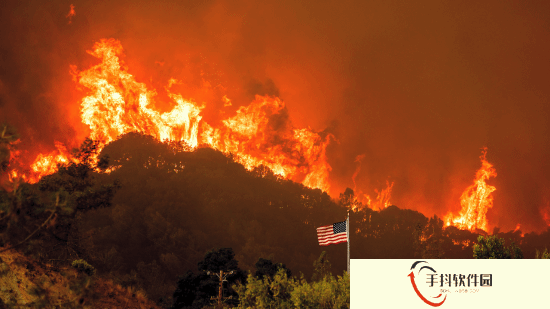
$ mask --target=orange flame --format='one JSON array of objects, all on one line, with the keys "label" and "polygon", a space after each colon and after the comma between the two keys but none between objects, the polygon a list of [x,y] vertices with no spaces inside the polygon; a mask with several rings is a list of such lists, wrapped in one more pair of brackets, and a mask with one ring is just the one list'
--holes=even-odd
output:
[{"label": "orange flame", "polygon": [[454,216],[451,211],[443,218],[447,226],[453,225],[461,229],[473,231],[477,229],[488,231],[488,224],[486,216],[487,212],[493,205],[493,196],[490,194],[496,190],[495,186],[487,185],[486,181],[491,177],[496,177],[497,173],[492,164],[486,160],[487,148],[484,148],[480,157],[482,165],[480,169],[476,172],[476,177],[473,184],[466,189],[463,193],[460,201],[462,208],[458,215]]},{"label": "orange flame", "polygon": [[55,142],[56,150],[46,155],[40,153],[35,160],[31,165],[31,175],[27,175],[24,179],[26,178],[28,182],[32,183],[36,183],[41,177],[52,174],[56,172],[58,168],[58,164],[69,164],[71,156],[63,144],[59,142]]},{"label": "orange flame", "polygon": [[66,16],[69,20],[68,24],[71,24],[72,22],[72,16],[73,18],[76,14],[74,8],[75,10],[75,6],[72,4],[70,4],[70,10],[68,14]]},{"label": "orange flame", "polygon": [[21,174],[18,170],[13,169],[8,172],[8,178],[10,182],[13,182],[17,180],[17,179],[21,179],[25,181],[27,181],[27,178],[25,174]]},{"label": "orange flame", "polygon": [[150,134],[163,141],[184,141],[192,147],[197,147],[197,129],[201,118],[199,114],[202,107],[198,107],[192,102],[183,99],[181,95],[170,93],[168,89],[177,80],[171,80],[167,89],[169,96],[176,104],[172,111],[162,114],[150,108],[149,104],[157,92],[147,89],[145,84],[136,82],[134,78],[120,62],[119,57],[122,53],[122,47],[119,41],[111,40],[102,40],[94,45],[94,50],[87,52],[103,61],[101,63],[87,70],[76,73],[78,82],[82,85],[91,90],[91,94],[84,98],[81,105],[81,115],[83,123],[88,125],[91,131],[90,138],[106,144],[114,140],[121,135],[134,131]]},{"label": "orange flame", "polygon": [[[102,62],[82,72],[72,66],[74,80],[91,91],[81,102],[81,119],[90,129],[90,138],[99,142],[99,149],[123,134],[131,132],[138,132],[151,135],[162,141],[183,142],[193,149],[202,143],[226,153],[230,153],[249,170],[261,165],[267,166],[277,175],[300,182],[306,186],[329,191],[328,174],[331,168],[326,159],[326,150],[332,135],[322,136],[309,129],[295,129],[288,120],[284,103],[277,97],[259,96],[247,107],[240,107],[234,116],[223,120],[220,127],[215,128],[201,120],[201,111],[205,106],[199,106],[194,102],[169,91],[172,85],[179,82],[175,79],[169,80],[166,90],[174,108],[170,112],[160,113],[153,109],[156,91],[147,88],[146,84],[137,82],[119,57],[124,51],[119,41],[112,39],[103,39],[87,52]],[[59,154],[39,155],[32,167],[39,178],[56,171],[57,163],[67,163],[69,157],[58,147]],[[224,106],[231,106],[231,100],[223,95]]]},{"label": "orange flame", "polygon": [[231,100],[225,95],[222,98],[222,99],[224,103],[224,107],[232,106]]},{"label": "orange flame", "polygon": [[377,195],[376,199],[372,199],[369,195],[365,194],[364,195],[365,200],[368,207],[374,210],[382,210],[390,206],[391,205],[390,201],[392,189],[393,189],[394,182],[392,182],[386,181],[386,188],[380,191],[377,189],[374,190]]},{"label": "orange flame", "polygon": [[283,111],[285,107],[283,102],[278,98],[265,96],[256,96],[255,100],[248,107],[240,107],[237,111],[235,116],[222,121],[223,126],[215,129],[205,123],[201,134],[202,142],[222,151],[235,154],[237,160],[250,170],[259,165],[264,165],[268,167],[276,174],[286,178],[301,182],[311,188],[318,188],[328,192],[329,187],[328,180],[328,174],[331,168],[326,161],[326,148],[329,143],[331,135],[328,135],[324,138],[309,129],[297,129],[285,124],[280,124],[279,120],[284,117]]},{"label": "orange flame", "polygon": [[[353,208],[355,210],[359,209],[359,205],[365,205],[374,210],[381,210],[386,208],[391,205],[390,201],[391,197],[391,193],[393,188],[394,182],[390,183],[387,179],[386,184],[386,188],[380,191],[377,189],[374,190],[377,195],[375,199],[372,199],[369,195],[362,193],[361,189],[357,193],[358,198],[357,202]],[[359,174],[362,166],[362,162],[366,156],[366,154],[361,154],[356,157],[354,162],[358,164],[352,176],[352,180],[354,187],[354,193],[357,189],[356,179]]]},{"label": "orange flame", "polygon": [[361,154],[361,155],[356,156],[355,161],[353,162],[358,163],[355,171],[353,175],[352,176],[352,180],[354,185],[354,189],[352,190],[356,191],[357,189],[356,178],[358,175],[361,169],[362,161],[365,157],[366,156],[365,154]]}]

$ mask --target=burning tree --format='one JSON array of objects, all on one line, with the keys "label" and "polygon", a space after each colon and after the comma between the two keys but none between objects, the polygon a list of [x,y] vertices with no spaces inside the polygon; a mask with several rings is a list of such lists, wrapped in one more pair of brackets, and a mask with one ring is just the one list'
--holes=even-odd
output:
[{"label": "burning tree", "polygon": [[83,253],[80,242],[76,239],[73,227],[78,214],[95,208],[109,207],[113,196],[119,184],[98,184],[94,170],[106,165],[105,159],[99,160],[98,164],[92,165],[92,158],[97,156],[97,143],[87,139],[79,149],[73,153],[78,163],[73,162],[66,165],[59,165],[56,173],[43,178],[36,186],[16,179],[14,189],[10,192],[4,191],[0,196],[0,208],[2,215],[0,219],[0,233],[2,244],[6,247],[2,250],[7,250],[27,244],[26,249],[40,256],[59,259],[61,257],[77,257]]}]

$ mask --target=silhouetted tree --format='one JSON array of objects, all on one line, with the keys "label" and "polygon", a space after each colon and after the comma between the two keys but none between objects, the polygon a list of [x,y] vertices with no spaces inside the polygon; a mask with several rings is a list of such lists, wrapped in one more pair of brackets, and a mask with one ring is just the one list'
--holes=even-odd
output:
[{"label": "silhouetted tree", "polygon": [[173,308],[202,308],[212,303],[211,297],[215,297],[218,295],[219,279],[212,274],[222,271],[227,272],[234,271],[234,274],[227,277],[227,281],[224,285],[224,297],[233,296],[232,303],[238,303],[238,295],[230,288],[232,284],[245,280],[246,277],[243,271],[239,269],[238,262],[234,258],[235,254],[231,248],[222,248],[209,251],[205,255],[203,260],[198,263],[199,275],[195,275],[191,272],[188,272],[178,280],[176,289],[173,296],[174,300]]},{"label": "silhouetted tree", "polygon": [[281,269],[286,273],[287,277],[291,277],[291,272],[284,264],[280,263],[274,263],[269,259],[259,258],[259,259],[255,265],[256,269],[255,276],[262,279],[263,278],[267,276],[268,277],[273,278],[276,273]]},{"label": "silhouetted tree", "polygon": [[350,211],[357,208],[362,208],[362,206],[355,196],[354,192],[351,188],[347,188],[344,192],[340,194],[339,199],[339,205]]},{"label": "silhouetted tree", "polygon": [[19,138],[14,127],[11,126],[5,123],[0,126],[0,175],[7,170],[10,163],[11,153],[15,144]]},{"label": "silhouetted tree", "polygon": [[93,209],[109,207],[113,196],[119,185],[113,183],[104,185],[97,183],[97,174],[94,170],[96,167],[90,158],[97,153],[97,143],[87,139],[79,149],[75,151],[75,157],[82,161],[58,166],[58,171],[51,175],[43,177],[37,185],[22,183],[9,193],[0,194],[0,211],[5,215],[0,221],[0,234],[3,243],[9,242],[10,246],[4,250],[25,244],[25,250],[38,257],[68,262],[72,259],[80,258],[83,253],[81,245],[74,228],[74,224],[78,219],[79,215]]}]

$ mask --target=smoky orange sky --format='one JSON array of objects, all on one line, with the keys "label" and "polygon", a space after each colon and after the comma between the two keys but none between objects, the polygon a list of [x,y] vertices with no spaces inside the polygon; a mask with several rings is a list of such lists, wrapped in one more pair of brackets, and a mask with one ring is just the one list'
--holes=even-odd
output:
[{"label": "smoky orange sky", "polygon": [[[294,125],[332,133],[336,138],[327,149],[330,166],[331,195],[335,197],[347,187],[354,187],[352,176],[357,167],[356,156],[364,155],[356,180],[357,190],[371,195],[386,186],[386,181],[394,182],[391,202],[399,207],[418,210],[429,216],[459,211],[459,196],[472,182],[480,163],[481,148],[488,147],[487,160],[495,166],[498,176],[488,181],[498,189],[494,193],[494,207],[488,212],[489,226],[510,230],[520,223],[522,231],[541,231],[547,227],[540,210],[550,206],[550,129],[549,125],[550,3],[543,1],[500,1],[465,2],[439,1],[68,1],[29,2],[9,1],[0,9],[0,121],[7,121],[18,129],[26,155],[53,149],[55,140],[74,148],[87,136],[86,128],[80,121],[79,104],[86,91],[71,79],[70,64],[84,70],[98,61],[85,52],[102,38],[114,38],[121,41],[129,70],[137,79],[161,91],[172,76],[185,82],[177,90],[185,97],[206,103],[204,119],[214,123],[252,100],[255,94],[277,95],[285,102]],[[223,94],[232,99],[232,106],[224,108]],[[72,4],[75,14],[68,17]]]}]

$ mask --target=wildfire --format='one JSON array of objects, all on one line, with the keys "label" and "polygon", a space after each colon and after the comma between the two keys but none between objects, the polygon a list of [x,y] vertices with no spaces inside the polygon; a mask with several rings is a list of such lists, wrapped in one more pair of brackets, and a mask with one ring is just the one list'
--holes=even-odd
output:
[{"label": "wildfire", "polygon": [[[192,150],[202,143],[226,153],[230,153],[249,170],[261,165],[267,166],[277,175],[300,182],[311,188],[329,190],[328,175],[331,169],[326,160],[326,148],[330,141],[331,135],[322,136],[310,129],[302,129],[294,128],[288,119],[284,103],[278,97],[258,96],[248,106],[239,108],[234,116],[223,120],[217,128],[202,121],[201,111],[205,107],[170,91],[172,85],[179,82],[172,78],[165,89],[172,102],[172,110],[161,114],[153,108],[157,92],[144,84],[137,82],[120,59],[123,49],[119,41],[112,39],[104,39],[95,44],[92,51],[87,52],[102,62],[84,71],[78,71],[75,66],[71,67],[74,80],[89,90],[88,95],[81,100],[81,121],[90,128],[90,138],[99,142],[101,148],[125,133],[138,132],[151,135],[162,141],[185,142]],[[58,144],[58,153],[46,155],[39,155],[31,167],[39,177],[56,172],[57,163],[67,163],[69,158]],[[224,95],[223,100],[225,106],[231,106],[231,100]]]},{"label": "wildfire", "polygon": [[48,154],[39,154],[35,160],[31,165],[31,175],[22,175],[28,182],[33,183],[38,182],[41,177],[55,173],[57,169],[58,164],[65,164],[69,163],[72,159],[69,153],[63,144],[59,142],[54,142],[57,150],[53,151]]},{"label": "wildfire", "polygon": [[392,189],[393,189],[394,182],[392,182],[386,181],[386,188],[380,191],[377,190],[379,189],[375,189],[375,192],[377,195],[376,199],[372,200],[370,196],[365,195],[368,201],[369,208],[381,210],[391,205],[390,201]]},{"label": "wildfire", "polygon": [[90,138],[106,144],[114,140],[119,136],[134,131],[150,134],[163,141],[184,141],[192,147],[197,147],[197,129],[201,118],[200,113],[201,107],[196,106],[193,102],[184,100],[180,95],[169,92],[170,86],[178,81],[171,80],[167,89],[169,97],[175,102],[175,107],[169,112],[161,114],[149,107],[151,101],[157,93],[153,90],[149,90],[145,84],[137,82],[120,61],[118,56],[122,54],[122,47],[118,41],[112,39],[108,40],[102,40],[94,45],[94,50],[87,52],[103,61],[85,71],[79,72],[73,67],[77,81],[83,86],[90,89],[91,93],[81,101],[81,117],[84,124],[88,125],[91,131]]},{"label": "wildfire", "polygon": [[25,181],[27,181],[27,178],[25,174],[21,175],[19,171],[15,170],[12,170],[8,172],[8,178],[11,183],[17,179],[21,179]]},{"label": "wildfire", "polygon": [[[360,190],[358,193],[358,203],[354,205],[365,205],[374,210],[381,210],[386,208],[391,205],[390,200],[394,182],[386,181],[386,188],[381,190],[376,189],[374,190],[377,195],[375,199],[371,198],[370,195],[362,193]],[[362,162],[367,155],[364,154],[356,156],[354,163],[358,163],[356,169],[352,177],[352,181],[354,185],[354,192],[357,188],[356,179],[358,175],[361,170]],[[352,209],[356,209],[360,206],[356,206]]]},{"label": "wildfire", "polygon": [[279,98],[271,97],[256,96],[255,100],[247,107],[240,107],[237,111],[235,116],[222,121],[222,127],[214,129],[205,123],[201,141],[216,149],[236,154],[237,158],[246,168],[251,169],[262,164],[270,168],[275,174],[298,181],[311,188],[319,188],[326,191],[329,189],[328,182],[328,174],[331,168],[326,161],[325,150],[329,143],[331,135],[327,135],[324,139],[318,134],[308,129],[298,129],[291,127],[289,123],[285,123],[284,104]]},{"label": "wildfire", "polygon": [[487,184],[486,181],[491,177],[496,177],[497,173],[492,164],[486,160],[487,149],[484,148],[480,157],[482,165],[480,169],[476,172],[476,177],[473,184],[466,189],[463,193],[460,201],[462,208],[457,217],[450,212],[443,218],[447,226],[453,225],[461,229],[473,231],[477,229],[488,231],[488,224],[486,216],[487,212],[493,205],[493,196],[491,195],[496,189],[495,187]]}]

